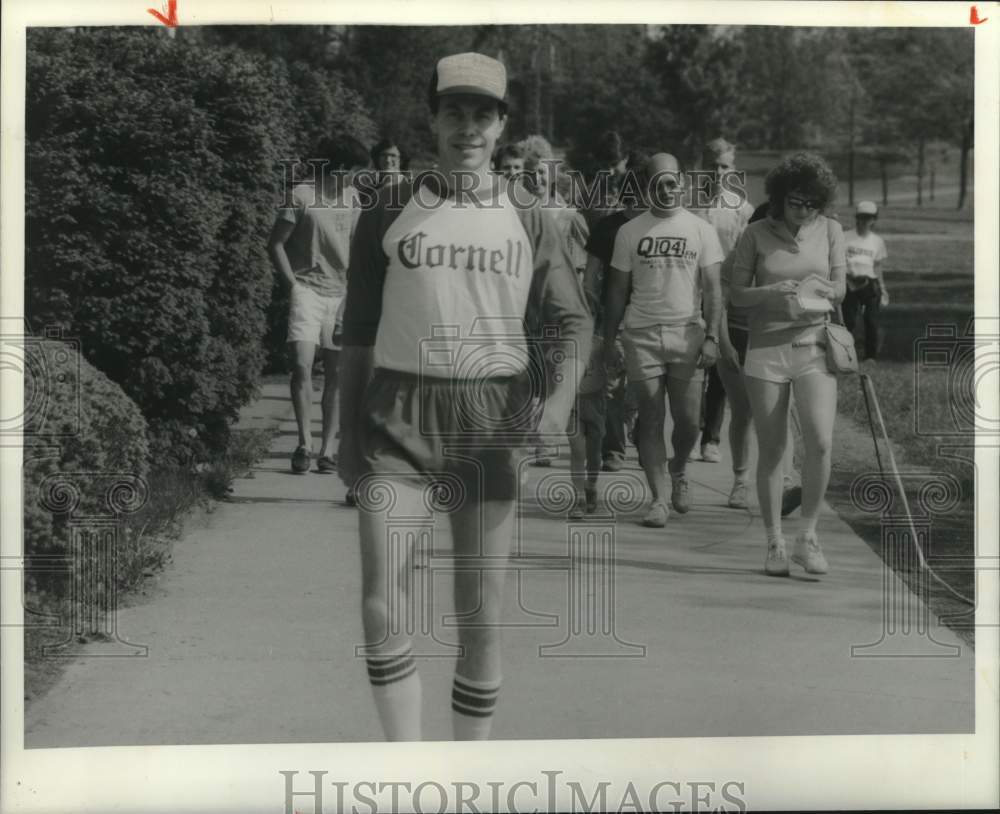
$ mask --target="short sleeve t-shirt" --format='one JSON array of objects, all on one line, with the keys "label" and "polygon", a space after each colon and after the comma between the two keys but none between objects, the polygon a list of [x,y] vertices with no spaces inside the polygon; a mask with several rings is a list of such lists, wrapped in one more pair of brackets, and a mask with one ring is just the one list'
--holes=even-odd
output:
[{"label": "short sleeve t-shirt", "polygon": [[[812,223],[802,227],[794,237],[783,221],[768,217],[749,225],[744,232],[733,255],[731,282],[734,289],[756,286],[767,286],[787,280],[801,281],[812,275],[830,280],[843,274],[846,266],[843,230],[839,223],[819,214]],[[751,347],[773,347],[791,343],[815,333],[826,321],[825,313],[805,313],[790,306],[793,298],[789,297],[779,303],[764,305],[748,309]]]},{"label": "short sleeve t-shirt", "polygon": [[[721,267],[721,279],[728,285],[732,263],[732,254],[741,236],[754,212],[754,207],[745,200],[734,200],[730,197],[718,196],[710,207],[693,211],[706,220],[715,228],[725,257]],[[747,315],[745,310],[728,305],[726,314],[729,326],[747,330]]]},{"label": "short sleeve t-shirt", "polygon": [[626,330],[653,326],[691,323],[701,320],[702,298],[699,270],[723,261],[724,255],[714,228],[706,221],[682,208],[670,217],[658,217],[649,212],[643,213],[621,227],[617,233],[611,266],[631,275],[631,294],[624,321]]},{"label": "short sleeve t-shirt", "polygon": [[855,277],[859,282],[864,278],[876,279],[875,265],[888,257],[884,241],[881,236],[871,231],[864,237],[860,236],[854,228],[845,233],[844,237],[846,249],[847,272],[848,280]]},{"label": "short sleeve t-shirt", "polygon": [[513,377],[526,370],[530,359],[529,337],[552,336],[575,347],[588,348],[593,328],[578,276],[571,268],[565,244],[555,220],[536,204],[528,207],[517,206],[503,189],[481,206],[442,197],[428,183],[414,190],[409,182],[402,183],[397,204],[390,204],[388,197],[361,217],[353,247],[347,303],[344,316],[344,344],[374,347],[374,365],[391,370],[455,380]]},{"label": "short sleeve t-shirt", "polygon": [[343,297],[346,292],[346,280],[352,231],[360,213],[354,188],[350,185],[340,190],[336,195],[321,199],[313,184],[299,184],[291,190],[291,206],[279,209],[278,220],[290,223],[295,227],[285,245],[285,250],[297,281],[326,297]]}]

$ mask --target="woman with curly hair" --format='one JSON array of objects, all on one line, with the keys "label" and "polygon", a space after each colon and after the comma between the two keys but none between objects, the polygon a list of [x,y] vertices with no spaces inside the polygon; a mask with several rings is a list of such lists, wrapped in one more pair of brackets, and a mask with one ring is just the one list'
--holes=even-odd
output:
[{"label": "woman with curly hair", "polygon": [[770,203],[768,217],[747,226],[735,250],[730,281],[730,303],[747,311],[750,338],[743,371],[758,439],[757,490],[767,537],[766,574],[785,576],[789,574],[789,559],[781,529],[782,460],[788,441],[788,413],[791,394],[798,408],[804,449],[802,480],[802,531],[797,535],[790,559],[810,573],[823,574],[829,568],[816,535],[818,514],[829,479],[833,427],[836,411],[837,379],[827,368],[824,345],[827,311],[806,311],[798,304],[797,289],[802,281],[815,275],[826,282],[818,285],[818,294],[836,305],[845,295],[846,256],[843,231],[839,223],[823,214],[834,198],[837,180],[826,162],[817,155],[802,152],[787,157],[768,174],[765,187]]}]

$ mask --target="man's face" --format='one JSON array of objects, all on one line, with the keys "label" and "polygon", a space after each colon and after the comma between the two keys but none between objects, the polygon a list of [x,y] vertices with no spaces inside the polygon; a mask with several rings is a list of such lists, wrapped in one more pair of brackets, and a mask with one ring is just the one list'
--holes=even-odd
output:
[{"label": "man's face", "polygon": [[666,212],[679,208],[683,205],[683,180],[679,166],[674,158],[667,154],[657,154],[652,157],[648,169],[651,180],[650,195],[650,208],[657,211]]},{"label": "man's face", "polygon": [[712,156],[705,166],[713,170],[715,177],[715,181],[716,185],[721,184],[722,180],[727,174],[735,171],[735,155],[731,151],[723,154]]},{"label": "man's face", "polygon": [[459,170],[478,171],[488,164],[506,121],[500,114],[497,101],[487,97],[473,94],[440,96],[438,111],[431,119],[431,128],[436,137],[439,160],[442,171]]},{"label": "man's face", "polygon": [[401,155],[398,147],[392,146],[378,154],[376,162],[376,168],[381,171],[386,172],[398,172],[400,169]]},{"label": "man's face", "polygon": [[509,155],[505,155],[502,159],[500,165],[500,170],[505,177],[509,178],[513,178],[520,175],[524,172],[524,161],[523,157],[518,157]]}]

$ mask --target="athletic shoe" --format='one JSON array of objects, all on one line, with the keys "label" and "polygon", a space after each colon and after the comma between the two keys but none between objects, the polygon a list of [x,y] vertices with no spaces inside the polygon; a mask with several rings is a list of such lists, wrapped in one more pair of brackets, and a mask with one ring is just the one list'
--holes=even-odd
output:
[{"label": "athletic shoe", "polygon": [[299,474],[307,474],[310,468],[311,452],[304,446],[300,445],[295,450],[291,459],[291,468],[294,473]]},{"label": "athletic shoe", "polygon": [[587,514],[592,514],[596,512],[598,507],[596,489],[590,488],[585,489],[585,506]]},{"label": "athletic shoe", "polygon": [[337,471],[337,462],[335,458],[330,456],[320,456],[317,460],[316,472],[324,474],[335,474]]},{"label": "athletic shoe", "polygon": [[532,463],[533,466],[540,467],[551,467],[551,457],[553,457],[549,449],[545,447],[535,447],[535,457]]},{"label": "athletic shoe", "polygon": [[746,482],[742,480],[736,480],[732,488],[728,501],[728,507],[736,509],[745,509],[749,508],[747,493],[748,488]]},{"label": "athletic shoe", "polygon": [[796,510],[801,505],[802,495],[802,490],[801,486],[792,486],[783,490],[781,506],[781,516],[784,517]]},{"label": "athletic shoe", "polygon": [[773,576],[789,576],[789,564],[786,549],[786,544],[784,538],[778,537],[768,541],[767,553],[764,567],[767,574]]},{"label": "athletic shoe", "polygon": [[718,444],[709,442],[701,447],[701,457],[704,462],[716,463],[721,461],[721,456]]},{"label": "athletic shoe", "polygon": [[661,528],[666,525],[669,514],[669,510],[665,503],[661,501],[656,501],[651,504],[650,508],[642,522],[643,525],[648,527]]},{"label": "athletic shoe", "polygon": [[604,459],[602,465],[602,471],[609,472],[619,472],[623,467],[623,460],[615,456],[610,456]]},{"label": "athletic shoe", "polygon": [[691,508],[689,493],[689,483],[686,475],[671,475],[671,503],[676,511],[683,514],[689,512]]},{"label": "athletic shoe", "polygon": [[569,510],[568,517],[569,520],[574,521],[583,520],[585,515],[585,502],[583,498],[578,498],[571,509]]},{"label": "athletic shoe", "polygon": [[689,462],[696,462],[702,459],[696,451],[697,448],[693,448],[689,454],[687,460]]},{"label": "athletic shoe", "polygon": [[804,568],[807,573],[816,574],[825,574],[828,570],[828,564],[817,539],[815,532],[800,532],[796,539],[791,557],[792,561]]}]

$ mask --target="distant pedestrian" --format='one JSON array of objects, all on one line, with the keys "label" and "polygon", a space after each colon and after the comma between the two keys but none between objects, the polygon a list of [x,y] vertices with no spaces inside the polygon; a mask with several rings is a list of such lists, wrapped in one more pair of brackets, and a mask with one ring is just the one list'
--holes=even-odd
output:
[{"label": "distant pedestrian", "polygon": [[[620,228],[615,241],[605,318],[605,347],[610,360],[621,319],[624,315],[623,343],[628,378],[635,389],[639,408],[639,455],[652,493],[652,503],[643,523],[655,527],[665,526],[669,515],[666,493],[667,471],[672,479],[670,501],[676,511],[686,513],[691,507],[686,469],[688,456],[696,443],[704,370],[718,359],[718,331],[721,306],[719,268],[723,255],[716,232],[709,224],[683,207],[683,176],[676,158],[661,152],[650,159],[647,168],[649,209]],[[665,401],[669,402],[674,427],[671,440],[674,456],[667,467],[664,439]]]},{"label": "distant pedestrian", "polygon": [[321,441],[316,470],[321,473],[335,473],[337,469],[334,452],[337,423],[337,373],[340,332],[339,320],[345,295],[351,240],[359,214],[354,187],[347,180],[346,172],[360,170],[368,163],[367,150],[353,138],[323,139],[317,147],[316,157],[327,161],[315,182],[299,184],[291,190],[289,207],[280,208],[268,242],[268,251],[278,278],[288,286],[290,297],[288,341],[292,368],[290,388],[298,432],[298,443],[291,459],[291,470],[298,474],[308,473],[314,453],[311,426],[313,390],[312,371],[316,349],[320,348],[324,374]]},{"label": "distant pedestrian", "polygon": [[873,231],[878,215],[878,207],[873,201],[860,201],[856,208],[855,227],[845,233],[847,268],[847,291],[843,304],[844,325],[853,333],[859,312],[863,317],[865,357],[875,361],[879,350],[879,320],[880,308],[889,305],[889,295],[884,282],[883,263],[888,256],[884,240]]},{"label": "distant pedestrian", "polygon": [[[733,386],[741,375],[739,369],[732,367],[731,360],[739,355],[732,352],[730,333],[734,325],[745,339],[746,316],[737,309],[729,309],[720,337],[721,357],[719,363],[707,369],[703,404],[700,446],[701,460],[715,464],[721,460],[719,445],[728,389],[736,390],[739,403],[732,405],[729,433],[732,450],[734,485],[729,504],[740,503],[745,507],[746,477],[750,419],[748,402],[740,399],[741,380],[739,388],[723,386],[727,373]],[[747,200],[736,169],[736,147],[724,139],[717,138],[707,144],[703,151],[701,169],[712,174],[711,183],[707,185],[708,200],[695,202],[694,211],[714,226],[725,256],[721,269],[722,278],[726,280],[733,250],[755,209]]]},{"label": "distant pedestrian", "polygon": [[747,309],[749,336],[744,372],[759,443],[757,475],[758,496],[767,539],[766,574],[787,576],[789,558],[782,533],[780,512],[782,461],[788,442],[789,403],[793,391],[800,419],[804,452],[802,496],[803,530],[797,535],[790,559],[815,575],[827,572],[828,566],[815,530],[828,480],[837,397],[837,376],[828,369],[824,349],[826,312],[804,310],[796,298],[800,282],[815,275],[826,283],[818,286],[819,295],[837,304],[844,297],[846,264],[843,231],[839,224],[821,214],[833,200],[837,180],[824,160],[811,153],[797,153],[785,159],[767,175],[766,189],[770,203],[770,216],[747,227],[736,248],[731,275],[730,304]]},{"label": "distant pedestrian", "polygon": [[397,143],[390,138],[383,138],[372,147],[370,154],[372,165],[375,171],[375,184],[376,188],[388,183],[396,183],[403,175],[403,152]]},{"label": "distant pedestrian", "polygon": [[[644,211],[642,201],[634,195],[627,195],[620,208],[595,223],[586,246],[588,258],[584,274],[584,287],[595,318],[595,331],[603,335],[604,310],[607,300],[615,241],[620,228]],[[627,444],[635,417],[635,404],[629,388],[619,330],[614,356],[605,353],[605,377],[606,381],[605,404],[606,425],[602,453],[602,469],[612,472],[619,471],[624,465]],[[631,173],[633,179],[646,178],[646,165],[650,156],[644,152],[634,150],[629,156],[626,172]]]},{"label": "distant pedestrian", "polygon": [[525,173],[525,152],[522,146],[516,143],[507,143],[497,151],[494,163],[496,171],[511,179],[521,176]]}]

